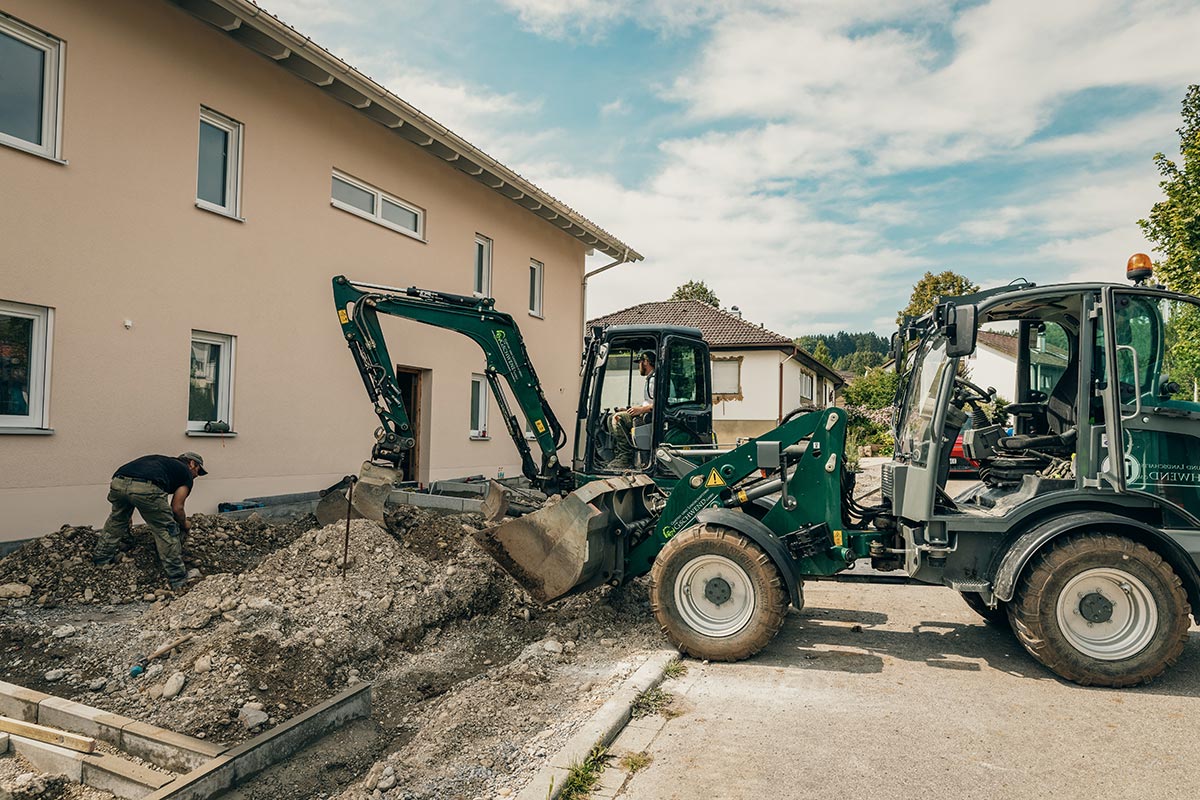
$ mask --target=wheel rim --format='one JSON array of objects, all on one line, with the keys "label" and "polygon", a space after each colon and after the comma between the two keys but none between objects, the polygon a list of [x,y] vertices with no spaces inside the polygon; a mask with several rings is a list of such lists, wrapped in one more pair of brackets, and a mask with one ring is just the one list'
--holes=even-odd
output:
[{"label": "wheel rim", "polygon": [[1109,568],[1096,568],[1081,573],[1070,580],[1059,594],[1056,611],[1057,621],[1064,636],[1073,647],[1085,655],[1099,660],[1114,661],[1133,657],[1146,648],[1153,639],[1158,627],[1157,604],[1151,591],[1141,580],[1122,570]]},{"label": "wheel rim", "polygon": [[749,576],[734,560],[718,555],[704,555],[688,561],[680,571],[674,585],[675,604],[683,620],[690,628],[703,635],[715,638],[729,637],[741,631],[752,617],[755,605],[755,591]]}]

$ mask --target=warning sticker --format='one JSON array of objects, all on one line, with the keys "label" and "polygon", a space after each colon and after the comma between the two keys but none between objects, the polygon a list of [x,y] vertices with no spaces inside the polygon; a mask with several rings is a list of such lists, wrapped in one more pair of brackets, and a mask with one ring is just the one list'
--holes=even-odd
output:
[{"label": "warning sticker", "polygon": [[544,433],[546,429],[545,425],[541,419],[537,419],[533,421],[536,429],[539,434]]},{"label": "warning sticker", "polygon": [[725,480],[720,476],[715,468],[711,470],[705,485],[708,488],[723,487],[727,485]]},{"label": "warning sticker", "polygon": [[342,324],[348,324],[349,320],[347,313],[344,309],[339,309],[338,312],[339,319]]}]

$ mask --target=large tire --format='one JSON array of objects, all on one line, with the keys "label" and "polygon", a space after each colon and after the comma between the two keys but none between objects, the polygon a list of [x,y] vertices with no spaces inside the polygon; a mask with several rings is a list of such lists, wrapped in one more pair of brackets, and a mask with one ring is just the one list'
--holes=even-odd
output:
[{"label": "large tire", "polygon": [[989,606],[978,592],[959,592],[963,599],[968,606],[989,624],[998,627],[1009,628],[1009,621],[1007,604],[998,600],[995,609]]},{"label": "large tire", "polygon": [[1190,607],[1179,577],[1161,557],[1143,545],[1113,533],[1074,536],[1054,545],[1033,561],[1008,608],[1011,625],[1020,642],[1033,657],[1060,676],[1082,685],[1122,687],[1148,683],[1178,660],[1188,636]]},{"label": "large tire", "polygon": [[712,524],[700,524],[688,528],[674,536],[656,557],[651,573],[650,599],[655,616],[669,640],[683,652],[694,657],[718,661],[737,661],[754,655],[770,642],[783,624],[788,605],[788,599],[781,575],[767,554],[748,538],[728,528]]}]

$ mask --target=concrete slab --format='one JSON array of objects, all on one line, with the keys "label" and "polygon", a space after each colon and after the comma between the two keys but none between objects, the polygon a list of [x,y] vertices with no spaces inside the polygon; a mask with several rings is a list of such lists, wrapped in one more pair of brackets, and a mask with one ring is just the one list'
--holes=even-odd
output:
[{"label": "concrete slab", "polygon": [[5,733],[0,733],[0,756],[8,752],[10,743],[9,740],[9,734]]},{"label": "concrete slab", "polygon": [[122,729],[119,747],[124,751],[165,769],[181,773],[196,769],[226,750],[224,746],[191,737],[141,722],[131,722]]},{"label": "concrete slab", "polygon": [[233,788],[234,771],[230,765],[230,759],[226,756],[218,756],[199,768],[183,775],[154,792],[146,796],[146,800],[203,800]]},{"label": "concrete slab", "polygon": [[122,729],[135,721],[129,718],[111,713],[60,697],[48,697],[39,703],[38,724],[60,729],[101,740],[115,746],[120,746]]},{"label": "concrete slab", "polygon": [[174,780],[175,776],[157,772],[146,767],[108,754],[93,754],[84,759],[82,769],[81,781],[84,785],[110,792],[118,797],[138,800]]},{"label": "concrete slab", "polygon": [[87,754],[57,746],[18,736],[9,735],[11,749],[28,761],[41,772],[53,774],[61,774],[76,782],[81,781],[83,764]]},{"label": "concrete slab", "polygon": [[613,754],[617,756],[627,753],[639,753],[646,750],[660,730],[656,728],[632,727],[627,726],[616,738],[613,742],[610,749]]},{"label": "concrete slab", "polygon": [[25,722],[38,723],[38,709],[40,702],[51,696],[17,685],[0,681],[0,716],[5,716]]}]

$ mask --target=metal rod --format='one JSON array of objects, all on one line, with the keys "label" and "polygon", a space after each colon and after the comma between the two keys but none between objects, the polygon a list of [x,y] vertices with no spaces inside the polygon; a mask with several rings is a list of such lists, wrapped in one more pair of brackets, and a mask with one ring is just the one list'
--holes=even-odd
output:
[{"label": "metal rod", "polygon": [[354,488],[358,478],[357,476],[349,476],[350,482],[347,497],[347,509],[343,559],[341,569],[343,582],[345,578],[348,563],[348,550],[350,538],[350,527],[353,505],[353,498]]}]

